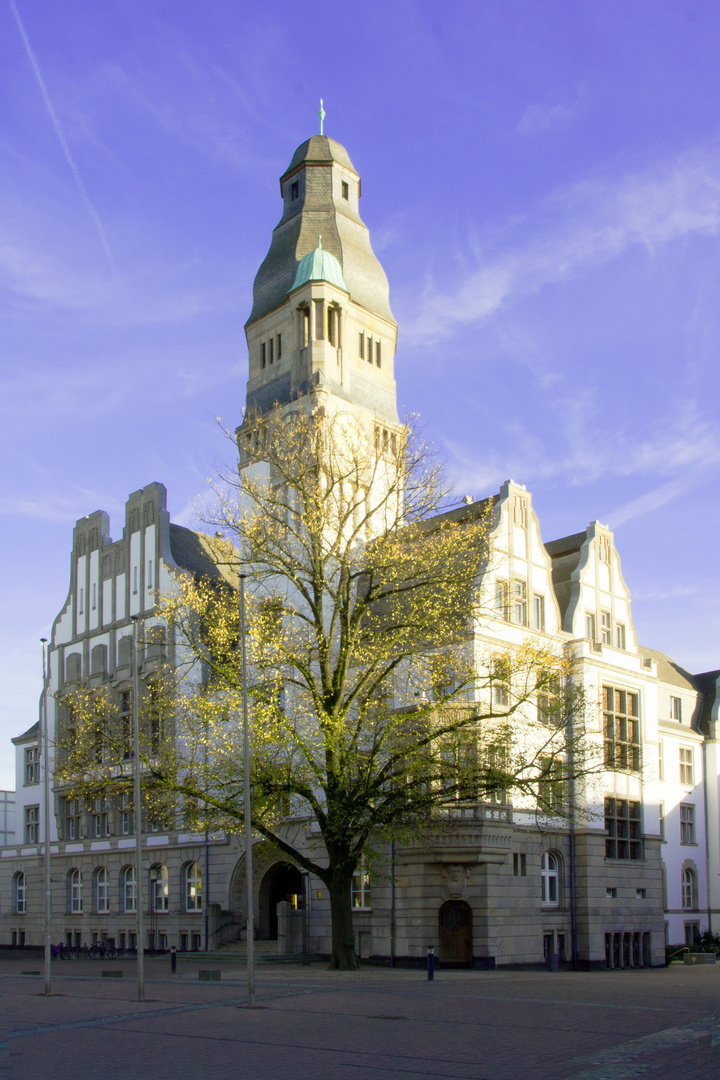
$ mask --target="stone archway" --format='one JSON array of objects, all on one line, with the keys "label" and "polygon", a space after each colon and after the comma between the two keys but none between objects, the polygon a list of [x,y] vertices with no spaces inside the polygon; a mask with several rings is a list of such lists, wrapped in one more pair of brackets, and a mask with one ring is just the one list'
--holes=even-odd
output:
[{"label": "stone archway", "polygon": [[440,907],[438,915],[439,945],[440,959],[445,962],[471,965],[473,957],[472,946],[473,939],[472,924],[472,911],[468,904],[461,900],[449,900]]},{"label": "stone archway", "polygon": [[258,910],[258,935],[261,939],[277,940],[278,934],[277,904],[283,901],[288,901],[293,909],[302,908],[303,887],[302,876],[297,866],[288,862],[277,862],[266,871],[260,883]]}]

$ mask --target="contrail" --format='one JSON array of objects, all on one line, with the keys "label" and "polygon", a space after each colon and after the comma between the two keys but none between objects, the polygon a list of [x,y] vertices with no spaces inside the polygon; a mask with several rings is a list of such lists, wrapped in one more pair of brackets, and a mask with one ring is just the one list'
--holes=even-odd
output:
[{"label": "contrail", "polygon": [[88,194],[83,181],[68,144],[61,124],[53,106],[36,58],[33,52],[22,21],[14,0],[9,0],[12,11],[21,37],[59,141],[63,150],[67,162],[75,180],[80,196],[96,227],[113,276],[117,279],[117,275],[113,258],[111,254],[102,222]]}]

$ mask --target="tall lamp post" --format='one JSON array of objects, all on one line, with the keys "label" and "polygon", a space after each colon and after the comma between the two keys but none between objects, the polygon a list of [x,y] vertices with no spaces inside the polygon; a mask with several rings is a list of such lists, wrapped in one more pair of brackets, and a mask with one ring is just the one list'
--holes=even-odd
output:
[{"label": "tall lamp post", "polygon": [[134,776],[134,819],[136,843],[135,852],[136,931],[137,975],[137,991],[138,1001],[144,1001],[144,938],[142,840],[141,770],[140,761],[140,731],[139,692],[140,686],[138,652],[138,631],[139,615],[132,615],[133,627],[133,754]]},{"label": "tall lamp post", "polygon": [[50,766],[47,697],[47,638],[41,638],[43,675],[42,710],[43,790],[44,800],[43,828],[44,840],[45,915],[44,981],[45,985],[44,990],[45,995],[51,995],[52,928],[51,930],[52,909],[50,846],[50,799],[51,795],[50,784]]},{"label": "tall lamp post", "polygon": [[253,1008],[255,1003],[254,936],[253,872],[252,859],[252,842],[249,741],[247,693],[246,638],[245,583],[246,575],[241,573],[239,577],[240,592],[241,653],[242,698],[243,704],[243,768],[246,889],[247,922],[246,927],[248,998],[248,1008]]}]

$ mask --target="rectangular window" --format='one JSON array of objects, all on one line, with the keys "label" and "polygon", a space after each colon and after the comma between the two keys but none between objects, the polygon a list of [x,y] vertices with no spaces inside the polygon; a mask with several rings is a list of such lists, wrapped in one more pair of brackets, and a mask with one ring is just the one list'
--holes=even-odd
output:
[{"label": "rectangular window", "polygon": [[609,612],[603,611],[601,613],[601,640],[603,644],[611,645],[612,643],[611,616]]},{"label": "rectangular window", "polygon": [[274,342],[273,338],[270,338],[268,343],[269,347],[269,363],[271,366],[274,362]]},{"label": "rectangular window", "polygon": [[526,587],[525,582],[517,580],[513,582],[513,622],[523,626],[527,625],[527,610]]},{"label": "rectangular window", "polygon": [[540,595],[533,595],[533,628],[540,631],[544,631],[545,625],[545,611],[544,596]]},{"label": "rectangular window", "polygon": [[504,620],[509,621],[508,593],[508,582],[500,581],[495,582],[495,610],[498,616]]},{"label": "rectangular window", "polygon": [[552,813],[562,813],[565,803],[565,786],[563,781],[564,761],[557,759],[541,758],[540,765],[542,771],[538,783],[538,804],[541,811]]},{"label": "rectangular window", "polygon": [[642,858],[642,841],[640,811],[640,803],[613,797],[606,797],[604,806],[605,814],[605,827],[607,834],[605,845],[605,858],[629,860],[638,860]]},{"label": "rectangular window", "polygon": [[39,806],[29,806],[25,808],[25,843],[30,844],[34,844],[38,842],[39,838]]},{"label": "rectangular window", "polygon": [[680,809],[680,840],[681,844],[696,844],[695,823],[695,806],[690,804],[681,804]]},{"label": "rectangular window", "polygon": [[670,697],[670,718],[678,723],[682,723],[682,702],[680,698],[676,697]]},{"label": "rectangular window", "polygon": [[71,840],[80,839],[81,835],[81,825],[80,804],[79,800],[66,800],[65,805],[65,819],[64,836],[66,840]]},{"label": "rectangular window", "polygon": [[375,361],[377,368],[381,368],[381,344],[378,339],[375,344]]},{"label": "rectangular window", "polygon": [[617,623],[616,626],[616,645],[618,649],[625,650],[626,646],[626,634],[625,625]]},{"label": "rectangular window", "polygon": [[40,751],[39,747],[30,747],[25,750],[25,785],[33,785],[38,783],[40,779]]},{"label": "rectangular window", "polygon": [[679,764],[680,784],[689,787],[694,786],[693,748],[681,748],[679,750]]},{"label": "rectangular window", "polygon": [[261,345],[261,367],[264,369],[266,366],[266,343],[263,342]]},{"label": "rectangular window", "polygon": [[366,356],[368,363],[372,365],[373,361],[373,340],[368,334],[366,344]]},{"label": "rectangular window", "polygon": [[317,340],[324,340],[324,303],[321,301],[314,301],[315,307],[315,336]]},{"label": "rectangular window", "polygon": [[359,867],[352,880],[351,899],[353,909],[367,909],[371,908],[371,887],[370,876],[365,867],[365,861],[362,859]]},{"label": "rectangular window", "polygon": [[349,201],[349,184],[345,181],[341,181],[341,188],[342,198]]},{"label": "rectangular window", "polygon": [[278,362],[282,357],[282,334],[278,332],[277,339],[277,356]]},{"label": "rectangular window", "polygon": [[363,332],[359,332],[359,357],[364,360],[365,350],[365,337]]},{"label": "rectangular window", "polygon": [[585,635],[590,641],[594,642],[596,639],[596,624],[595,615],[592,613],[585,613]]},{"label": "rectangular window", "polygon": [[290,186],[290,192],[291,200],[294,201],[298,199],[299,195],[299,181],[293,181]]},{"label": "rectangular window", "polygon": [[639,712],[639,693],[622,690],[613,687],[603,686],[604,720],[604,762],[606,767],[618,771],[640,771]]},{"label": "rectangular window", "polygon": [[522,853],[513,853],[513,872],[514,876],[519,876],[526,877],[526,854]]},{"label": "rectangular window", "polygon": [[133,813],[129,795],[124,793],[121,797],[121,831],[123,835],[131,835],[134,830]]},{"label": "rectangular window", "polygon": [[509,705],[509,683],[510,667],[508,661],[500,660],[495,663],[492,675],[492,691],[493,705],[498,706],[505,707]]}]

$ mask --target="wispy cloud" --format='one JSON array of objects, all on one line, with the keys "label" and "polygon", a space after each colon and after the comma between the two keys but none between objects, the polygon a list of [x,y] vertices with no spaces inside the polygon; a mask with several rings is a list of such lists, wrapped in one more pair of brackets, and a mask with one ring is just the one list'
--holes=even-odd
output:
[{"label": "wispy cloud", "polygon": [[82,201],[96,228],[109,265],[114,278],[118,278],[102,221],[90,197],[71,151],[66,137],[43,78],[38,61],[32,49],[22,20],[14,0],[9,1],[22,41],[56,134],[73,177]]},{"label": "wispy cloud", "polygon": [[673,240],[693,234],[716,235],[720,230],[720,153],[716,144],[711,144],[645,171],[616,179],[598,178],[558,192],[537,207],[535,231],[520,242],[505,239],[506,247],[493,256],[487,253],[476,256],[474,268],[450,291],[440,289],[433,279],[428,280],[417,311],[408,316],[405,332],[414,342],[450,336],[458,326],[486,320],[517,297],[527,295],[551,283],[563,281],[620,256],[629,249],[642,244],[650,253]]},{"label": "wispy cloud", "polygon": [[106,494],[80,489],[74,489],[66,495],[59,495],[45,492],[31,495],[6,495],[0,504],[0,516],[12,518],[25,518],[55,524],[74,524],[82,515],[83,508],[89,514],[98,509],[102,509],[114,514],[122,512],[122,506],[116,499],[108,498]]},{"label": "wispy cloud", "polygon": [[553,104],[538,104],[529,106],[517,125],[517,132],[522,135],[531,135],[540,133],[563,126],[573,120],[577,114],[578,105],[560,101]]},{"label": "wispy cloud", "polygon": [[510,476],[528,483],[561,481],[573,488],[608,478],[659,477],[662,482],[640,495],[600,515],[613,528],[657,509],[698,484],[720,466],[720,430],[709,421],[703,421],[693,407],[679,408],[676,416],[662,421],[642,439],[625,432],[613,432],[611,437],[599,439],[588,419],[592,398],[580,392],[573,398],[566,398],[559,404],[561,452],[554,453],[538,435],[516,424],[510,433],[513,449],[475,458],[459,443],[450,440],[445,446],[453,459],[458,488],[476,493],[492,490]]}]

